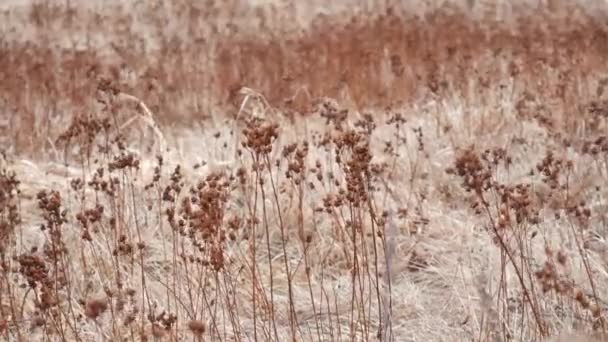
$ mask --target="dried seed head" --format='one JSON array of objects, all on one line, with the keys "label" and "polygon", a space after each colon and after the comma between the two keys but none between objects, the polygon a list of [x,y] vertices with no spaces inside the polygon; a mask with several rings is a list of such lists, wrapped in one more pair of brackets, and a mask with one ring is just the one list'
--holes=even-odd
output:
[{"label": "dried seed head", "polygon": [[589,308],[590,303],[587,297],[581,290],[577,290],[575,294],[575,299],[582,307],[586,309]]},{"label": "dried seed head", "polygon": [[34,328],[42,326],[45,324],[45,319],[41,316],[39,314],[35,314],[31,321],[31,327]]},{"label": "dried seed head", "polygon": [[165,334],[165,330],[157,323],[153,323],[151,327],[151,333],[153,337],[158,338],[162,338]]},{"label": "dried seed head", "polygon": [[557,258],[558,263],[562,265],[563,267],[566,264],[567,258],[565,253],[561,251],[558,251]]},{"label": "dried seed head", "polygon": [[0,333],[2,333],[7,329],[8,325],[8,321],[5,319],[0,319]]},{"label": "dried seed head", "polygon": [[595,318],[599,318],[601,315],[601,308],[597,305],[593,305],[591,308],[591,312],[593,317]]},{"label": "dried seed head", "polygon": [[202,321],[198,320],[192,320],[188,323],[188,327],[191,332],[196,336],[200,336],[204,333],[206,329],[205,325]]},{"label": "dried seed head", "polygon": [[85,309],[85,316],[89,318],[94,320],[98,318],[101,314],[107,310],[108,306],[108,302],[106,298],[98,298],[87,301]]}]

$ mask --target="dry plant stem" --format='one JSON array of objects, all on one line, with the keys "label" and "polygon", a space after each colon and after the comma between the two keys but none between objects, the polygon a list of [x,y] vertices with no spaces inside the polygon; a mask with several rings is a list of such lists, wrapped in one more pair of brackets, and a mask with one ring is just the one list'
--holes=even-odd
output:
[{"label": "dry plant stem", "polygon": [[[219,294],[220,290],[220,286],[217,286],[215,290],[215,296],[216,300],[214,302],[214,308],[213,312],[211,316],[212,325],[214,329],[217,336],[221,336],[220,328],[218,323],[217,312],[219,300],[216,299],[221,297]],[[203,299],[207,307],[207,309],[210,313],[212,312],[209,301],[208,302],[207,295],[203,294]],[[204,280],[202,280],[198,290],[200,294],[205,292],[204,285]],[[218,272],[215,272],[214,275],[216,284],[220,284]],[[222,305],[222,313],[226,307],[223,306]],[[225,332],[227,330],[223,327],[225,329],[221,329]],[[221,321],[225,322],[225,318]]]},{"label": "dry plant stem", "polygon": [[[8,277],[3,277],[7,282],[7,295],[9,296],[11,313],[13,317],[22,317],[24,312],[22,304],[20,311],[19,309],[19,316],[17,313],[17,309],[14,307],[16,306],[15,302],[15,298],[12,287],[11,288],[11,283],[8,283],[9,280]],[[18,341],[24,341],[21,331],[21,327],[18,323],[17,325],[16,323],[15,328]],[[9,335],[9,330],[7,329],[6,333],[8,337]],[[24,303],[25,299],[25,297],[23,301]]]},{"label": "dry plant stem", "polygon": [[[66,281],[66,292],[68,298],[74,298],[72,284],[72,279],[70,269],[70,263],[68,259],[67,260],[67,255],[63,255],[60,260],[62,269],[65,273]],[[71,322],[77,322],[76,314],[73,307],[72,300],[68,299],[67,301],[69,314],[71,315]],[[81,338],[77,328],[76,329],[67,317],[66,318],[66,323],[71,329],[74,334],[74,338],[78,341],[81,341]],[[68,315],[64,313],[65,317],[66,316]],[[81,241],[78,242],[81,243]]]},{"label": "dry plant stem", "polygon": [[257,332],[257,305],[256,301],[257,297],[257,276],[256,271],[257,265],[256,234],[257,221],[256,217],[257,209],[257,194],[258,190],[259,178],[257,171],[256,174],[254,196],[254,201],[253,206],[250,206],[250,214],[251,230],[252,230],[250,238],[251,239],[250,248],[252,266],[252,299],[253,321],[253,327],[254,341],[258,341]]},{"label": "dry plant stem", "polygon": [[[146,281],[146,273],[144,267],[145,263],[143,254],[144,252],[145,244],[142,238],[141,230],[137,212],[134,210],[133,217],[134,221],[137,235],[138,239],[138,245],[144,246],[144,248],[138,250],[140,258],[139,258],[141,274],[140,281],[141,279],[141,295],[142,307],[141,311],[142,317],[142,335],[144,327],[143,324],[144,321],[143,316],[146,312],[146,304],[148,305],[148,309],[152,307]],[[131,174],[131,170],[123,175],[130,186],[130,192],[132,204],[132,208],[137,208],[137,201],[135,197],[135,193],[134,182],[132,181],[133,175]]]},{"label": "dry plant stem", "polygon": [[[575,228],[570,217],[568,217],[568,222],[571,233],[575,240],[576,245],[584,265],[586,274],[590,284],[595,302],[598,307],[601,307],[600,299],[598,295],[589,262],[587,253],[584,249],[580,240],[580,237]],[[571,168],[568,168],[566,178],[566,190],[565,188],[566,195],[566,199],[570,197],[569,193],[570,191],[570,176],[572,171]],[[605,319],[601,314],[599,318],[601,328],[603,333],[606,334]]]},{"label": "dry plant stem", "polygon": [[[266,211],[266,197],[264,191],[264,178],[260,171],[262,167],[258,154],[252,154],[253,164],[255,171],[256,185],[259,184],[260,193],[262,197],[262,208],[263,222],[266,239],[266,251],[268,255],[268,265],[270,276],[270,322],[272,325],[273,332],[277,341],[280,339],[276,325],[274,296],[274,276],[272,264],[272,256],[270,238],[270,229],[268,223],[268,215]],[[257,190],[255,195],[257,199]]]},{"label": "dry plant stem", "polygon": [[[179,299],[177,295],[178,293],[178,287],[177,283],[179,278],[178,275],[179,265],[178,261],[179,245],[179,234],[174,227],[168,227],[170,228],[172,248],[173,252],[172,259],[172,275],[173,277],[172,282],[167,279],[167,284],[171,284],[171,287],[174,298],[174,304],[176,308],[178,305]],[[174,200],[170,205],[171,206],[171,210],[175,210],[176,204]],[[181,317],[176,313],[177,319]],[[166,287],[169,288],[169,286]]]},{"label": "dry plant stem", "polygon": [[[363,250],[362,267],[365,271],[365,273],[367,280],[367,286],[370,291],[372,287],[371,282],[372,277],[370,271],[369,255],[367,243],[365,241],[366,237],[365,233],[365,229],[363,223],[363,214],[361,208],[357,208],[356,212],[361,242],[361,249]],[[364,302],[365,302],[364,298],[367,298],[364,281],[360,277],[359,281],[359,285],[361,297],[361,307],[362,311],[361,313],[363,324],[363,331],[365,335],[365,339],[369,341],[369,330],[368,317],[371,318],[371,299],[368,303],[367,314]]]},{"label": "dry plant stem", "polygon": [[531,307],[535,321],[539,329],[542,338],[549,336],[544,323],[541,318],[537,308],[532,300],[522,275],[515,259],[507,245],[500,234],[496,226],[488,204],[481,193],[477,193],[486,212],[493,232],[499,243],[501,248],[506,254],[515,271],[524,295]]},{"label": "dry plant stem", "polygon": [[[2,275],[0,275],[0,303],[4,302],[4,294],[6,294],[9,302],[9,307],[12,317],[18,317],[17,312],[14,294],[13,296],[12,282],[10,282],[8,276],[8,272],[2,272]],[[23,340],[22,339],[20,326],[16,323],[16,332],[18,340],[19,341]],[[3,254],[1,258],[4,265],[10,265],[8,261],[5,260],[5,256]],[[3,319],[6,314],[3,307],[0,309],[0,313]],[[8,328],[4,332],[8,338],[11,334]],[[19,311],[23,316],[23,308]],[[3,290],[6,288],[6,291]]]},{"label": "dry plant stem", "polygon": [[[382,298],[380,293],[379,260],[377,246],[377,240],[376,222],[377,217],[373,205],[371,198],[371,191],[368,190],[371,188],[371,180],[367,179],[367,190],[370,194],[368,197],[367,204],[370,217],[370,224],[372,231],[372,240],[374,256],[374,268],[376,295],[378,308],[379,322],[378,331],[378,335],[380,335],[380,339],[383,339],[382,335],[383,331],[383,319],[384,317],[382,309]],[[383,236],[384,239],[384,233]]]},{"label": "dry plant stem", "polygon": [[334,325],[333,316],[331,313],[331,306],[332,304],[330,300],[329,301],[329,296],[325,288],[324,283],[324,267],[322,266],[321,274],[320,287],[321,291],[320,310],[320,314],[323,314],[322,310],[323,306],[323,298],[325,299],[327,310],[326,314],[327,314],[329,325],[330,334],[335,341]]},{"label": "dry plant stem", "polygon": [[[162,190],[159,182],[155,182],[153,189],[153,197],[158,211],[156,216],[158,220],[158,234],[164,238],[161,239],[162,245],[162,249],[163,257],[162,262],[167,264],[171,262],[168,255],[167,241],[165,240],[164,223],[162,209]],[[165,290],[167,310],[171,312],[172,308],[172,304],[171,295],[172,297],[171,288],[167,285],[171,283],[170,272],[165,272],[165,284],[163,284]],[[158,165],[159,171],[159,177],[158,181],[162,180],[162,165]],[[175,310],[178,321],[179,319],[178,314],[179,310]],[[175,303],[175,307],[178,307],[177,303]],[[177,336],[177,330],[174,332]],[[173,292],[173,296],[175,296],[175,292]],[[177,329],[177,324],[175,328]]]},{"label": "dry plant stem", "polygon": [[[593,277],[591,268],[589,262],[587,252],[583,248],[580,239],[579,233],[577,233],[575,228],[570,218],[568,218],[568,224],[575,241],[577,248],[585,269],[585,271],[591,287],[593,296],[592,296],[597,306],[601,308],[602,304],[600,301],[600,298],[597,293],[596,286]],[[599,318],[601,328],[603,333],[606,334],[605,319],[601,314]]]},{"label": "dry plant stem", "polygon": [[[336,323],[338,330],[338,340],[342,342],[342,333],[341,322],[341,318],[338,300],[339,297],[336,293],[336,288],[334,287],[332,288],[333,292],[334,302],[334,306],[336,318]],[[328,311],[330,311],[329,306],[328,304]],[[329,315],[331,315],[331,312],[328,312]],[[329,303],[329,298],[328,301]]]},{"label": "dry plant stem", "polygon": [[[235,288],[234,284],[230,287],[228,286],[232,283],[228,279],[229,276],[227,272],[224,272],[223,275],[224,293],[226,302],[229,307],[228,311],[232,330],[238,341],[242,341],[241,334],[242,334],[239,328],[238,322],[240,322],[238,315],[238,308],[236,307]],[[232,299],[229,295],[231,291],[233,295]],[[225,328],[225,335],[227,332]]]},{"label": "dry plant stem", "polygon": [[[534,279],[534,273],[532,267],[533,258],[531,257],[532,253],[532,239],[527,239],[528,233],[528,226],[524,224],[523,234],[520,234],[521,246],[522,250],[525,250],[527,256],[526,260],[522,260],[522,265],[526,265],[525,266],[526,271],[530,285],[530,290],[533,294],[533,298],[535,302],[536,307],[541,307],[540,299],[539,290],[535,284]],[[524,326],[521,329],[522,332],[520,336],[523,336],[523,332]],[[524,266],[521,267],[524,269]],[[524,319],[522,316],[522,320]]]},{"label": "dry plant stem", "polygon": [[[533,305],[536,307],[541,307],[538,301],[539,295],[536,290],[536,288],[532,276],[533,272],[531,270],[530,259],[530,250],[528,245],[526,245],[525,240],[528,235],[528,227],[525,223],[514,227],[512,227],[516,233],[515,235],[520,253],[520,269],[522,273],[526,275],[530,286],[529,290],[532,295],[534,301]],[[526,317],[522,314],[520,325],[520,330],[519,334],[520,338],[523,338],[524,330],[524,323]]]},{"label": "dry plant stem", "polygon": [[[262,204],[263,224],[265,229],[266,243],[270,278],[269,276],[270,286],[270,321],[272,325],[276,340],[279,341],[278,331],[276,326],[274,294],[274,278],[272,262],[272,257],[270,237],[270,232],[266,204],[266,197],[264,189],[264,178],[260,171],[262,168],[259,158],[261,157],[257,154],[253,156],[254,160],[254,165],[256,172],[256,177],[259,181]],[[270,175],[271,181],[272,179],[272,175]]]},{"label": "dry plant stem", "polygon": [[[393,259],[395,251],[395,244],[394,240],[396,236],[397,230],[394,221],[395,213],[390,209],[386,211],[388,222],[383,227],[382,236],[383,250],[385,259],[386,271],[384,278],[388,288],[388,298],[383,298],[384,309],[383,314],[385,315],[384,322],[385,324],[383,337],[383,341],[393,341],[393,330],[392,317],[393,313],[392,298],[392,271]],[[401,207],[403,206],[401,201],[392,190],[385,179],[381,177],[381,181],[385,189],[384,204],[383,206],[386,207],[386,199],[390,196],[393,201]]]},{"label": "dry plant stem", "polygon": [[160,143],[159,148],[159,153],[162,153],[166,151],[167,145],[165,138],[163,134],[155,120],[153,114],[145,104],[145,103],[136,97],[125,93],[120,93],[119,96],[131,101],[135,102],[142,110],[144,112],[143,116],[134,117],[130,119],[120,127],[119,131],[121,131],[128,127],[132,122],[138,118],[151,128],[153,129]]},{"label": "dry plant stem", "polygon": [[[62,311],[61,310],[62,315],[66,316],[66,322],[67,326],[71,329],[74,335],[73,337],[77,342],[82,340],[78,331],[78,330],[71,322],[77,322],[75,311],[74,313],[74,308],[72,304],[72,300],[68,299],[67,301],[69,314],[71,315],[72,320],[68,319],[68,314]],[[65,254],[61,259],[62,263],[63,263],[62,267],[66,274],[66,290],[68,298],[73,298],[72,291],[70,275],[69,268],[69,264],[67,260]],[[55,295],[59,295],[58,293]]]},{"label": "dry plant stem", "polygon": [[[505,251],[501,249],[500,254],[500,274],[499,287],[498,292],[496,298],[496,304],[497,308],[502,308],[501,312],[505,315],[508,315],[508,310],[506,309],[508,298],[508,293],[507,276],[507,272],[508,258]],[[507,337],[506,324],[503,323],[501,327],[503,336],[503,338]],[[508,322],[508,317],[506,319]]]},{"label": "dry plant stem", "polygon": [[[52,255],[54,282],[54,294],[55,298],[59,298],[60,294],[59,291],[60,285],[58,277],[61,271],[67,272],[67,270],[61,270],[60,264],[62,257],[58,255],[60,255],[60,246],[57,246],[57,241],[55,241],[55,238],[51,237]],[[58,307],[58,314],[56,318],[53,313],[48,313],[48,314],[55,326],[55,328],[60,334],[65,341],[65,333],[63,324],[63,320],[61,318],[63,314],[63,310]],[[51,228],[50,235],[54,234],[53,230],[57,230],[62,229],[58,226]],[[69,278],[69,274],[66,274],[66,278]]]},{"label": "dry plant stem", "polygon": [[[372,290],[372,277],[370,271],[370,267],[368,245],[366,242],[365,226],[363,221],[364,212],[361,207],[357,207],[355,212],[357,225],[360,235],[362,255],[362,267],[365,272],[365,275],[367,279],[367,286],[370,291]],[[369,340],[369,326],[368,319],[371,319],[371,310],[372,300],[368,301],[368,305],[367,312],[364,304],[365,300],[368,296],[365,289],[364,275],[359,271],[359,287],[361,303],[361,312],[363,331],[367,340]],[[364,205],[364,203],[360,203],[359,206]]]},{"label": "dry plant stem", "polygon": [[[281,236],[281,241],[285,271],[287,278],[288,288],[290,320],[290,324],[293,341],[296,341],[296,325],[298,321],[295,309],[295,303],[293,295],[292,275],[289,266],[288,255],[286,247],[287,242],[286,237],[285,226],[283,221],[282,210],[274,181],[272,175],[272,168],[268,154],[264,154],[264,157],[267,169],[270,175],[270,180],[274,198],[275,204],[277,208],[277,214],[279,221],[279,225]],[[263,199],[265,197],[263,187],[261,187]]]},{"label": "dry plant stem", "polygon": [[[313,313],[315,320],[315,326],[317,334],[318,341],[321,342],[321,330],[318,317],[321,313],[322,305],[322,300],[320,301],[319,306],[319,311],[317,311],[317,305],[314,296],[313,292],[313,288],[311,278],[311,272],[309,260],[308,249],[311,244],[306,239],[301,240],[303,252],[304,254],[305,270],[308,286],[311,303],[313,309]],[[303,191],[301,183],[297,185],[292,182],[292,185],[296,190],[298,197],[298,227],[299,231],[304,231],[304,223],[303,200]],[[317,228],[316,227],[316,223],[313,216],[313,227]],[[330,322],[331,324],[331,319],[329,316]]]},{"label": "dry plant stem", "polygon": [[[196,315],[197,310],[196,307],[196,302],[194,298],[194,293],[199,291],[193,288],[193,282],[194,282],[191,278],[196,275],[194,271],[189,267],[187,259],[184,255],[182,258],[182,262],[184,266],[184,276],[185,278],[184,285],[189,306],[189,311],[192,316]],[[199,283],[200,285],[200,280]]]},{"label": "dry plant stem", "polygon": [[[360,248],[358,248],[357,236],[358,236],[358,228],[362,230],[361,222],[358,210],[351,204],[349,204],[350,217],[352,229],[352,242],[355,247],[353,251],[352,289],[353,293],[352,299],[354,303],[351,310],[355,309],[355,305],[357,305],[357,317],[355,321],[354,310],[351,319],[351,339],[354,339],[358,330],[363,326],[363,333],[366,333],[367,322],[366,318],[364,300],[364,288],[363,277],[361,268],[365,267],[360,262]],[[362,249],[365,243],[363,233],[361,230],[361,247]],[[359,296],[355,296],[358,290]]]}]

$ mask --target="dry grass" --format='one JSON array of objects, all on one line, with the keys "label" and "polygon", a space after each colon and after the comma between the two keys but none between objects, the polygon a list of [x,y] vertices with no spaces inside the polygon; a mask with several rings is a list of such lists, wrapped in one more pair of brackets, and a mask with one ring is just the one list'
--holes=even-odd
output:
[{"label": "dry grass", "polygon": [[522,2],[494,5],[484,2],[455,2],[440,6],[419,1],[407,7],[391,6],[390,1],[338,1],[324,8],[318,2],[233,1],[182,1],[79,3],[48,1],[6,6],[0,44],[0,284],[0,333],[6,340],[85,341],[250,341],[372,341],[473,340],[477,341],[606,340],[608,301],[608,246],[606,242],[608,155],[606,83],[608,38],[605,5]]}]

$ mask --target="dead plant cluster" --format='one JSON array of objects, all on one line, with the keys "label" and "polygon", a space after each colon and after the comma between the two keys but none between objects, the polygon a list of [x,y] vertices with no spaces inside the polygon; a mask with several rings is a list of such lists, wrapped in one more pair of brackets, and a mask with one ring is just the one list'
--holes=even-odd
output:
[{"label": "dead plant cluster", "polygon": [[[311,16],[304,28],[290,23],[303,15],[294,4],[249,5],[236,1],[180,1],[114,5],[100,9],[38,1],[24,12],[27,42],[6,31],[0,45],[0,131],[5,118],[9,143],[0,149],[0,334],[5,340],[84,341],[409,341],[428,340],[541,341],[573,333],[606,340],[608,311],[608,187],[608,149],[605,62],[608,34],[601,20],[581,3],[541,7],[530,13],[515,5],[504,20],[473,16],[452,4],[424,12],[379,2],[360,11]],[[49,40],[49,33],[70,36],[70,43]]]},{"label": "dead plant cluster", "polygon": [[597,15],[583,5],[574,3],[532,10],[517,2],[511,5],[512,17],[496,20],[497,12],[475,18],[460,7],[448,3],[432,11],[418,13],[415,8],[377,1],[374,7],[357,12],[358,6],[338,15],[316,15],[309,9],[310,24],[304,29],[292,23],[299,16],[298,5],[286,5],[279,1],[256,7],[237,0],[201,2],[176,1],[142,5],[116,4],[97,10],[73,4],[68,7],[62,2],[40,2],[8,22],[9,28],[22,31],[21,36],[7,29],[0,47],[1,107],[10,127],[17,127],[9,141],[25,151],[43,142],[49,149],[53,143],[15,133],[26,130],[42,134],[67,124],[65,116],[92,110],[91,93],[100,78],[110,78],[120,85],[122,91],[145,100],[162,123],[186,123],[212,117],[242,105],[243,95],[238,91],[245,86],[262,93],[273,107],[304,114],[311,110],[315,99],[321,96],[336,98],[348,108],[362,110],[370,106],[381,107],[405,103],[423,97],[458,96],[471,105],[493,99],[497,95],[506,96],[523,108],[521,114],[542,120],[557,113],[565,115],[588,105],[591,115],[599,115],[597,96],[603,97],[606,73],[604,58],[608,43],[606,27]]}]

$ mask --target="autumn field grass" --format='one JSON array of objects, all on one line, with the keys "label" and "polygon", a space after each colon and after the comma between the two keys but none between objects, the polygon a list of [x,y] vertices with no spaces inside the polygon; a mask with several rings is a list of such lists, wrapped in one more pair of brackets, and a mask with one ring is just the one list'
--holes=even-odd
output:
[{"label": "autumn field grass", "polygon": [[603,341],[608,339],[608,130],[608,5],[598,1],[426,1],[356,0],[294,2],[281,0],[135,1],[6,1],[0,7],[0,336],[6,341]]}]

